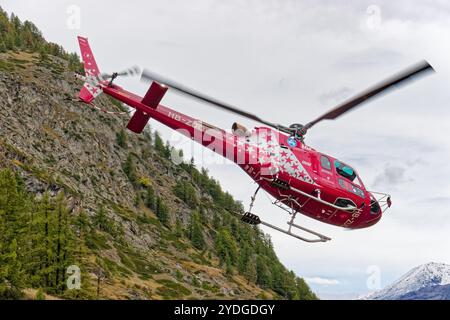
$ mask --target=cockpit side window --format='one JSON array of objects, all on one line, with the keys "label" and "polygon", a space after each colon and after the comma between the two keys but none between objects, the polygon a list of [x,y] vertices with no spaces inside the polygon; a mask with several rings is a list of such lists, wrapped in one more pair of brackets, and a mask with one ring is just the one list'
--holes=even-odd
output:
[{"label": "cockpit side window", "polygon": [[320,159],[321,164],[322,168],[326,169],[327,170],[331,171],[331,162],[328,157],[327,157],[323,155],[322,155]]},{"label": "cockpit side window", "polygon": [[353,182],[357,176],[355,171],[350,167],[336,160],[335,163],[335,167],[338,174],[344,177]]}]

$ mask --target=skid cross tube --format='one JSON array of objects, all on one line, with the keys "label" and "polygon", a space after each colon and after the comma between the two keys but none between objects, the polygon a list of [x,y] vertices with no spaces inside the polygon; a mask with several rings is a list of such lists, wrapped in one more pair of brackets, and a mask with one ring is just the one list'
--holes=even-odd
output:
[{"label": "skid cross tube", "polygon": [[[273,229],[280,232],[288,235],[305,242],[310,243],[328,242],[329,241],[333,239],[314,231],[298,225],[290,222],[286,222],[290,226],[288,230],[285,230],[272,224],[266,222],[262,220],[261,219],[259,224],[260,224]],[[293,227],[317,237],[317,239],[312,239],[303,237],[292,232],[291,231],[292,226]],[[244,215],[236,213],[239,217],[243,218],[245,216]]]},{"label": "skid cross tube", "polygon": [[[234,213],[239,216],[243,222],[248,223],[252,225],[258,225],[260,224],[273,229],[280,232],[288,235],[305,242],[312,243],[326,242],[331,240],[331,238],[314,231],[301,226],[294,223],[298,211],[291,209],[291,212],[288,211],[291,216],[291,220],[286,223],[290,226],[287,230],[285,230],[272,224],[266,222],[262,220],[256,215],[252,213],[252,211],[256,197],[261,188],[259,185],[255,192],[251,198],[250,206],[249,207],[249,211],[244,214]],[[292,228],[296,228],[304,232],[317,237],[314,239],[303,237],[292,232]]]}]

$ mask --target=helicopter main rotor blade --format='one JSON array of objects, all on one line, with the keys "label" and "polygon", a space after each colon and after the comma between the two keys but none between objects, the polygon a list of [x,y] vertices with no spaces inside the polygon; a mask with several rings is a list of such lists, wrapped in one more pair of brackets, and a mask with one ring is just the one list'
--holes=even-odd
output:
[{"label": "helicopter main rotor blade", "polygon": [[289,128],[264,120],[257,116],[253,114],[240,109],[236,107],[216,99],[203,94],[197,91],[184,86],[174,81],[157,74],[151,71],[145,69],[142,73],[141,80],[150,81],[155,81],[172,89],[178,92],[189,96],[197,99],[203,102],[205,102],[213,106],[233,113],[247,118],[261,123],[276,129],[287,132],[290,132]]},{"label": "helicopter main rotor blade", "polygon": [[405,84],[414,78],[429,72],[434,72],[433,67],[426,61],[422,61],[417,64],[372,87],[339,105],[327,113],[305,125],[306,130],[323,120],[333,120],[339,117],[363,103],[400,85]]}]

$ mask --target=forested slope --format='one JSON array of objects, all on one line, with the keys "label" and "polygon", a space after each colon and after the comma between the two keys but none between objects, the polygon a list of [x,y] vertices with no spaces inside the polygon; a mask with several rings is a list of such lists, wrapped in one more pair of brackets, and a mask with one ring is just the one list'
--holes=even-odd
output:
[{"label": "forested slope", "polygon": [[[286,269],[278,260],[269,238],[258,229],[241,223],[231,212],[242,211],[242,205],[221,189],[220,184],[208,175],[206,169],[198,169],[188,160],[177,166],[169,158],[174,149],[149,129],[141,136],[124,131],[129,116],[107,115],[72,100],[82,84],[72,77],[74,71],[81,72],[78,55],[66,53],[60,46],[46,42],[37,28],[30,22],[24,22],[1,11],[0,16],[0,298],[47,298],[52,297],[86,299],[144,299],[205,298],[260,299],[269,298],[292,299],[316,299],[302,279]],[[125,108],[104,96],[97,101],[99,107],[119,111]],[[79,269],[81,281],[75,277]]]}]

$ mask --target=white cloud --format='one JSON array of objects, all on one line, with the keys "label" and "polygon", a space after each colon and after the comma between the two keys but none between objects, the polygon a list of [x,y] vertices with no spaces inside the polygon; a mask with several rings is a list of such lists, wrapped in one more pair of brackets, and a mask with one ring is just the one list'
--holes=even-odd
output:
[{"label": "white cloud", "polygon": [[374,182],[374,186],[385,185],[389,185],[394,186],[400,183],[406,182],[405,181],[405,168],[398,166],[386,166],[384,170],[381,174],[377,176]]},{"label": "white cloud", "polygon": [[[307,139],[308,144],[355,166],[368,188],[376,187],[393,195],[393,206],[376,227],[350,232],[300,216],[297,222],[332,237],[331,243],[310,245],[271,231],[275,248],[282,261],[299,275],[314,278],[319,274],[325,279],[339,279],[339,285],[331,285],[320,290],[324,295],[366,293],[367,267],[373,265],[380,266],[383,285],[389,282],[416,265],[435,260],[450,262],[449,213],[448,202],[441,199],[450,199],[450,142],[449,109],[450,93],[450,4],[446,1],[376,1],[382,13],[379,28],[368,29],[366,8],[374,1],[345,2],[338,5],[333,1],[257,1],[253,0],[149,1],[118,2],[111,5],[109,1],[65,0],[60,1],[2,0],[3,8],[35,22],[43,31],[45,36],[71,50],[78,50],[75,36],[79,33],[89,37],[99,64],[104,72],[119,70],[136,64],[153,70],[213,96],[240,106],[265,118],[279,123],[306,122],[324,112],[334,104],[421,59],[428,59],[438,73],[395,91],[335,121],[325,122],[310,130]],[[253,123],[169,93],[163,103],[176,109],[227,129],[237,120],[250,127]],[[207,167],[228,191],[247,205],[254,190],[251,179],[237,167],[230,165],[214,165]],[[266,220],[285,226],[287,217],[262,196],[257,201],[255,211]],[[75,31],[66,29],[66,8],[75,3],[81,7],[81,30]],[[143,94],[147,88],[134,79],[121,80],[120,85]],[[152,121],[152,126],[162,132],[165,138],[171,138],[170,131]],[[389,168],[403,168],[392,172]]]},{"label": "white cloud", "polygon": [[330,286],[339,285],[340,283],[338,280],[334,279],[330,279],[318,277],[314,277],[312,278],[304,278],[304,279],[307,283],[312,284],[324,286]]}]

